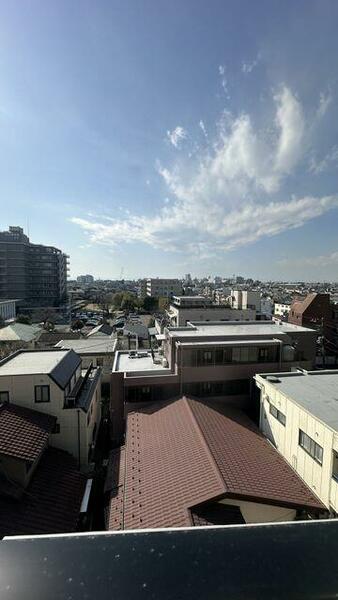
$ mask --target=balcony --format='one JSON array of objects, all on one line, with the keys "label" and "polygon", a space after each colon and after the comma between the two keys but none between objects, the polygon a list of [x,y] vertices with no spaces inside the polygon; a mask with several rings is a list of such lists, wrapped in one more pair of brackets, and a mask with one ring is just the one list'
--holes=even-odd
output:
[{"label": "balcony", "polygon": [[272,599],[295,598],[299,600],[336,597],[338,564],[337,554],[338,520],[325,521],[312,521],[284,524],[229,526],[113,533],[101,533],[15,538],[6,538],[0,542],[0,558],[1,570],[0,589],[1,597],[19,600],[32,600],[36,598],[58,599],[62,598],[107,600],[113,598],[136,600],[151,598],[165,600],[176,598],[184,600],[201,599],[221,599],[241,600],[249,598]]},{"label": "balcony", "polygon": [[80,408],[86,411],[91,404],[92,398],[101,375],[101,368],[94,368],[91,364],[86,371],[84,370],[71,391],[65,399],[64,408]]}]

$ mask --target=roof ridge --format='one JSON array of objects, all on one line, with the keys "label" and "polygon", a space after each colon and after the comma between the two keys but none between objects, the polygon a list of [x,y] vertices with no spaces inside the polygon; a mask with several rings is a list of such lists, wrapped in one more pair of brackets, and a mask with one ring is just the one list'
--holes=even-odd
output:
[{"label": "roof ridge", "polygon": [[223,477],[213,453],[206,439],[202,429],[198,422],[192,406],[191,406],[190,402],[195,402],[197,401],[184,395],[182,398],[185,402],[189,410],[189,412],[192,418],[192,421],[207,452],[215,474],[219,480],[224,489],[224,493],[226,493],[226,485]]}]

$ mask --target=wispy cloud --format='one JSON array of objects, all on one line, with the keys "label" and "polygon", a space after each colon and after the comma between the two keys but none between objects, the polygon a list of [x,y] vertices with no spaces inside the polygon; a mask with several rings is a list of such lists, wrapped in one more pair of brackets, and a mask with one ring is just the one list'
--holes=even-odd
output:
[{"label": "wispy cloud", "polygon": [[228,82],[225,73],[226,73],[226,69],[225,65],[219,65],[218,70],[220,77],[221,85],[223,89],[225,95],[228,100],[230,99],[230,96],[228,86]]},{"label": "wispy cloud", "polygon": [[250,62],[250,61],[245,62],[244,60],[242,63],[242,67],[241,69],[244,74],[248,74],[252,72],[257,66],[260,60],[260,54],[256,55],[258,56],[254,60]]},{"label": "wispy cloud", "polygon": [[277,262],[282,266],[294,268],[315,267],[326,267],[332,265],[338,265],[338,250],[327,255],[322,255],[311,257],[304,257],[289,259],[283,259]]},{"label": "wispy cloud", "polygon": [[156,214],[126,214],[125,218],[97,219],[85,219],[74,216],[71,221],[81,227],[88,235],[91,243],[110,245],[132,242],[141,242],[160,249],[205,257],[210,257],[301,226],[331,210],[338,208],[338,194],[307,195],[293,196],[287,184],[291,175],[305,163],[309,141],[307,137],[313,133],[300,101],[292,90],[282,85],[271,97],[273,115],[264,131],[257,128],[249,114],[244,112],[234,115],[228,111],[224,112],[218,124],[215,136],[207,141],[190,160],[182,154],[172,167],[157,164],[157,169],[171,197],[171,203],[160,202]]},{"label": "wispy cloud", "polygon": [[187,133],[185,129],[181,126],[177,126],[176,128],[171,131],[167,130],[167,136],[171,144],[176,148],[178,148],[180,144],[180,142],[187,138]]},{"label": "wispy cloud", "polygon": [[318,174],[322,173],[326,171],[332,167],[338,167],[338,146],[334,146],[324,157],[324,158],[318,161],[316,159],[313,155],[311,158],[309,164],[309,172],[314,174]]},{"label": "wispy cloud", "polygon": [[200,120],[199,122],[199,126],[203,133],[206,138],[208,137],[208,133],[207,133],[205,125],[203,121],[204,120]]},{"label": "wispy cloud", "polygon": [[317,115],[319,118],[323,117],[326,113],[333,99],[332,94],[330,90],[326,91],[328,92],[321,92],[320,95],[319,100],[319,104],[317,110]]}]

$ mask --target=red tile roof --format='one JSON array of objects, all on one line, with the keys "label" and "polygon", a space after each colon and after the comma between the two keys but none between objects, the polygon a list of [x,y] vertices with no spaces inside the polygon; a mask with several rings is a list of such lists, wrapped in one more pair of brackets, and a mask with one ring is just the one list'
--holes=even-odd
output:
[{"label": "red tile roof", "polygon": [[[264,437],[253,423],[242,413],[220,404],[215,405],[185,397],[165,404],[143,407],[128,414],[126,444],[119,458],[116,450],[111,458],[109,487],[112,491],[105,516],[107,529],[120,529],[186,526],[192,525],[190,509],[201,503],[226,497],[243,499],[289,507],[322,510],[326,508]],[[115,484],[112,473],[115,469]]]},{"label": "red tile roof", "polygon": [[54,448],[48,448],[41,459],[29,485],[20,501],[16,502],[11,498],[7,499],[0,497],[0,537],[11,535],[25,535],[72,532],[76,530],[82,499],[87,479],[78,471],[76,463],[72,456],[65,452]]},{"label": "red tile roof", "polygon": [[0,453],[32,462],[42,453],[48,442],[49,436],[55,426],[56,418],[52,416],[12,404],[7,403],[0,405]]}]

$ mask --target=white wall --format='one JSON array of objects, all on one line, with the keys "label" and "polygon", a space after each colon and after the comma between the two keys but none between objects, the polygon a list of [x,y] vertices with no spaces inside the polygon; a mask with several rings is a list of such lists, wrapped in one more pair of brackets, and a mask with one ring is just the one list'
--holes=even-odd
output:
[{"label": "white wall", "polygon": [[[264,385],[265,393],[261,390],[260,428],[267,437],[312,490],[329,509],[330,505],[338,512],[338,502],[334,506],[330,500],[330,488],[333,482],[332,475],[332,451],[334,444],[334,432],[327,426],[278,391],[267,380],[262,380]],[[318,464],[299,444],[299,428],[323,448],[323,465]],[[286,416],[286,423],[285,427],[274,417],[270,414],[268,398],[272,404]]]},{"label": "white wall", "polygon": [[256,316],[256,311],[251,309],[243,310],[236,310],[219,305],[216,307],[211,308],[205,307],[192,308],[176,307],[171,305],[167,313],[171,321],[171,325],[179,327],[186,326],[188,321],[219,321],[217,320],[233,321],[237,320],[242,321],[249,320],[247,321],[255,320]]},{"label": "white wall", "polygon": [[[97,422],[96,432],[98,429],[101,416],[101,381],[99,377],[90,408],[92,414],[89,425],[87,425],[87,412],[74,408],[64,408],[64,400],[65,392],[58,387],[48,375],[17,375],[13,376],[0,376],[0,391],[9,391],[9,402],[21,406],[57,417],[57,422],[60,426],[60,433],[52,434],[50,438],[51,445],[69,452],[78,460],[79,456],[78,443],[78,418],[80,426],[80,457],[81,467],[86,467],[88,463],[88,448],[92,441],[92,436],[95,422]],[[50,385],[50,402],[35,403],[35,393],[33,388],[37,385]]]}]

